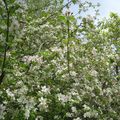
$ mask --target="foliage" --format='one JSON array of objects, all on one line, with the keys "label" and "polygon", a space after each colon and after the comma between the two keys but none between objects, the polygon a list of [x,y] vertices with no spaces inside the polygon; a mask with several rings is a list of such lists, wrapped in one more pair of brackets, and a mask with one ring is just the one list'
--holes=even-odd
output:
[{"label": "foliage", "polygon": [[[0,85],[0,120],[40,120],[111,120],[119,120],[120,114],[120,75],[120,28],[120,18],[116,13],[111,13],[110,18],[96,22],[92,16],[79,16],[80,20],[79,19],[80,25],[74,15],[69,10],[70,5],[79,5],[79,13],[84,12],[90,8],[95,8],[96,5],[92,5],[92,3],[87,1],[81,1],[73,0],[65,5],[64,4],[63,0],[40,0],[40,2],[31,0],[27,1],[9,0],[0,0],[0,20],[1,18],[0,27],[0,58],[1,74],[0,78],[2,81]],[[67,8],[67,12],[63,15],[64,8]],[[4,71],[4,76],[2,80],[1,76]],[[7,5],[8,10],[7,12],[5,5]],[[9,22],[8,19],[8,12],[9,10]],[[9,33],[7,39],[7,32]],[[4,61],[5,66],[2,65]]]}]

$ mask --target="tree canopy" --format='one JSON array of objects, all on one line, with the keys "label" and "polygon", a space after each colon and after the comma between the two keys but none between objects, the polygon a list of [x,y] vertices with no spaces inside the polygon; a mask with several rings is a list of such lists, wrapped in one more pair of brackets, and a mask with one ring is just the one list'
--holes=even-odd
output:
[{"label": "tree canopy", "polygon": [[[63,0],[0,0],[0,120],[119,120],[120,118],[120,45],[120,16],[112,12],[109,17],[99,20],[98,11],[99,4],[94,5],[88,0],[69,0],[66,2]],[[71,10],[71,6],[79,6],[77,17]],[[92,9],[95,11],[95,15],[86,14]]]}]

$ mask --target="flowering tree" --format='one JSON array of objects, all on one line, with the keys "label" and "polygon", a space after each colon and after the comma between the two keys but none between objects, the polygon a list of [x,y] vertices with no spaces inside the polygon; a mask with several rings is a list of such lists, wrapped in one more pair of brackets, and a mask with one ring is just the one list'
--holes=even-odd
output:
[{"label": "flowering tree", "polygon": [[[79,13],[84,12],[89,8],[93,8],[96,7],[90,3],[92,2],[73,0],[64,5],[63,0],[59,1],[41,0],[41,4],[32,0],[27,1],[4,0],[0,2],[2,6],[0,8],[2,11],[0,15],[2,21],[0,24],[0,37],[2,41],[0,43],[0,52],[2,56],[1,60],[1,74],[0,78],[1,82],[0,89],[0,120],[7,120],[11,119],[18,120],[23,120],[27,119],[32,120],[100,120],[119,120],[120,87],[119,74],[120,70],[119,65],[119,48],[120,44],[119,40],[119,36],[120,28],[119,30],[120,17],[112,12],[110,18],[102,21],[100,21],[95,24],[95,19],[89,15],[87,16],[79,16],[80,20],[80,24],[77,23],[77,20],[73,14],[69,10],[71,4],[79,5]],[[67,7],[67,11],[64,15],[62,9]]]}]

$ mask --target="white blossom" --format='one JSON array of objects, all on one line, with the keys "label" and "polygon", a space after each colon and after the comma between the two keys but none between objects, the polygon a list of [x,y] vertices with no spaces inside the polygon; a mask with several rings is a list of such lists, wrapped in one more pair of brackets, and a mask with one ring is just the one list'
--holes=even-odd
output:
[{"label": "white blossom", "polygon": [[43,89],[41,90],[42,92],[47,94],[50,93],[50,88],[45,86],[40,87]]},{"label": "white blossom", "polygon": [[42,97],[40,99],[39,97],[39,102],[40,102],[38,106],[40,110],[45,110],[46,112],[48,107],[47,103],[47,99]]},{"label": "white blossom", "polygon": [[77,111],[76,107],[72,106],[74,107],[71,107],[71,109],[73,113],[77,113]]},{"label": "white blossom", "polygon": [[97,71],[92,69],[90,72],[91,75],[95,77],[99,74],[98,73]]},{"label": "white blossom", "polygon": [[6,91],[7,95],[13,99],[14,100],[15,100],[15,96],[14,95],[10,90],[9,87]]},{"label": "white blossom", "polygon": [[72,117],[74,115],[71,113],[67,112],[66,115],[66,117]]},{"label": "white blossom", "polygon": [[25,109],[25,118],[28,120],[30,115],[30,110],[29,109]]},{"label": "white blossom", "polygon": [[79,117],[75,118],[72,120],[83,120]]},{"label": "white blossom", "polygon": [[39,55],[32,55],[34,56],[27,55],[29,56],[24,56],[22,59],[23,61],[28,63],[32,62],[36,62],[41,63],[43,62],[41,57],[37,56]]},{"label": "white blossom", "polygon": [[74,71],[70,71],[71,76],[75,76],[74,77],[78,74]]},{"label": "white blossom", "polygon": [[59,93],[58,95],[57,93],[58,100],[62,102],[63,104],[67,102],[71,99],[71,96],[70,95],[66,95]]},{"label": "white blossom", "polygon": [[41,116],[37,116],[35,120],[43,120],[43,117]]},{"label": "white blossom", "polygon": [[97,55],[97,49],[94,47],[93,46],[92,53],[93,55]]},{"label": "white blossom", "polygon": [[0,120],[2,120],[3,119],[4,120],[4,116],[6,113],[4,112],[6,108],[3,104],[0,104]]},{"label": "white blossom", "polygon": [[87,111],[90,110],[90,107],[85,104],[83,105],[84,109],[85,110]]},{"label": "white blossom", "polygon": [[86,112],[85,114],[84,112],[84,118],[88,118],[86,117],[90,118],[91,117],[91,113],[90,112]]},{"label": "white blossom", "polygon": [[62,52],[62,49],[57,47],[53,47],[50,49],[54,52]]}]

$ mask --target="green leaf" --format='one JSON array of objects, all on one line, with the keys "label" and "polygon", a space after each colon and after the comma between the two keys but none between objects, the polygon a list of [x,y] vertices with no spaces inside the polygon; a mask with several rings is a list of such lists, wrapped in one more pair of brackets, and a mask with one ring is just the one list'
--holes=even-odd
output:
[{"label": "green leaf", "polygon": [[58,17],[59,19],[60,20],[65,22],[67,20],[66,17],[67,16],[62,16],[62,15]]},{"label": "green leaf", "polygon": [[76,4],[77,0],[72,0],[73,4]]},{"label": "green leaf", "polygon": [[74,16],[69,16],[70,21],[72,22],[76,20]]},{"label": "green leaf", "polygon": [[13,0],[8,1],[12,4],[16,1],[14,0]]}]

